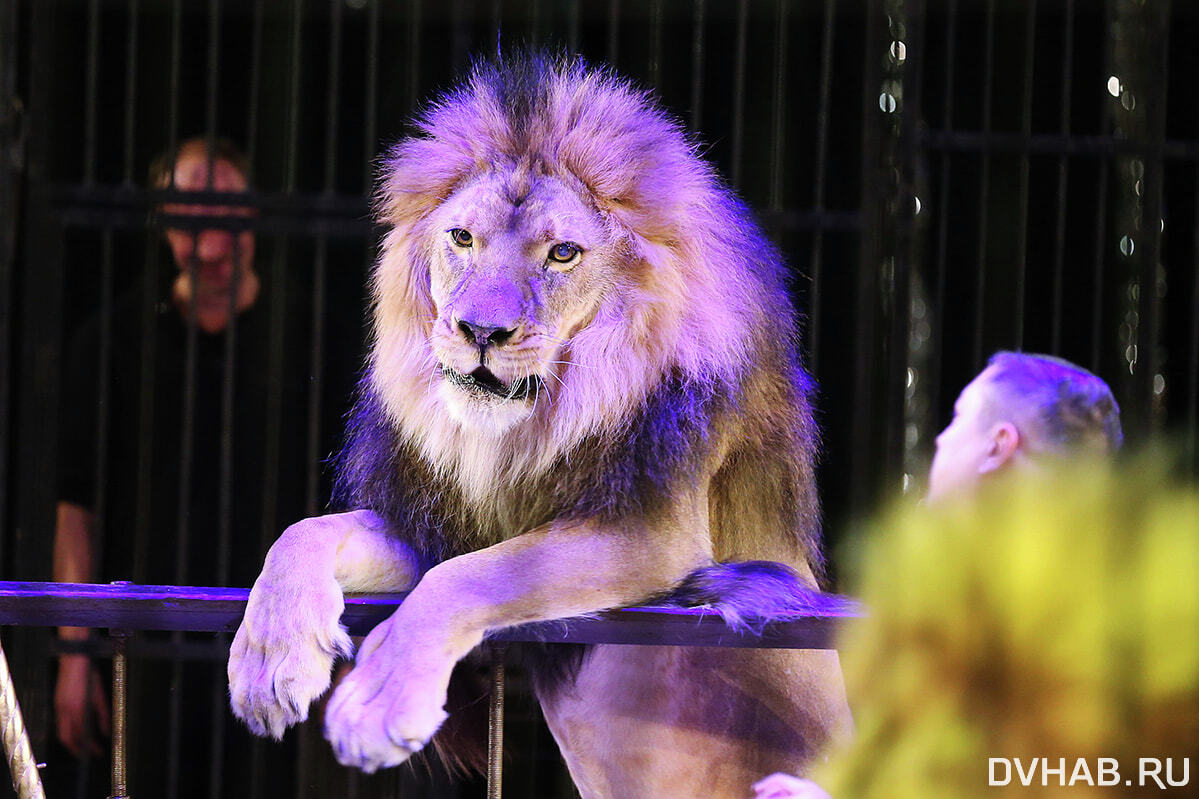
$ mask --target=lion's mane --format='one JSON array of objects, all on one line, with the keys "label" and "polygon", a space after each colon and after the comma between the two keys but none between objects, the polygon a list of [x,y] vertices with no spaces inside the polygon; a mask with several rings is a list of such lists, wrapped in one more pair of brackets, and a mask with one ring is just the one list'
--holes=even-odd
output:
[{"label": "lion's mane", "polygon": [[[579,61],[526,53],[508,60],[477,65],[464,83],[435,102],[415,123],[415,134],[395,145],[383,160],[376,212],[388,230],[373,275],[373,339],[371,352],[338,466],[338,503],[377,511],[431,563],[516,535],[555,518],[616,520],[655,513],[705,464],[721,463],[711,485],[710,516],[715,558],[781,557],[787,548],[818,571],[818,512],[812,471],[817,442],[808,401],[810,384],[797,359],[796,317],[786,291],[784,262],[746,209],[696,152],[696,144],[649,96],[605,69],[591,68]],[[581,193],[621,236],[625,260],[593,319],[564,346],[570,363],[552,397],[523,422],[499,435],[463,427],[446,412],[435,388],[441,377],[428,340],[435,307],[430,295],[431,213],[460,186],[488,171],[521,169],[558,177]]]}]

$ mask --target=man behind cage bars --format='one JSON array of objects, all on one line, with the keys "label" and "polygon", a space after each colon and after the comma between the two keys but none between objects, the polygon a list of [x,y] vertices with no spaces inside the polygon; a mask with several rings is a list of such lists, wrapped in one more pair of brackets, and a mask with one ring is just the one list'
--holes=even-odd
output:
[{"label": "man behind cage bars", "polygon": [[[158,207],[172,264],[131,280],[143,258],[116,268],[117,298],[77,328],[68,356],[62,397],[53,577],[64,582],[127,580],[147,584],[249,586],[274,533],[305,514],[307,406],[312,359],[305,292],[270,285],[255,267],[256,236],[247,226],[253,211],[224,198],[182,197]],[[196,639],[212,648],[214,661],[135,659],[130,680],[130,786],[137,794],[155,796],[228,795],[214,780],[236,780],[249,758],[249,736],[226,719],[220,646],[209,636]],[[87,653],[60,654],[54,702],[58,742],[77,759],[104,755],[109,716],[104,679]],[[149,186],[157,190],[235,194],[249,190],[246,158],[229,142],[196,138],[185,141],[151,166]],[[50,756],[46,776],[54,795],[70,795],[70,755]],[[271,749],[263,766],[280,780],[295,772],[284,749]],[[100,795],[108,767],[103,761],[90,763],[89,795]],[[59,636],[69,642],[88,638],[88,630],[63,627]]]}]

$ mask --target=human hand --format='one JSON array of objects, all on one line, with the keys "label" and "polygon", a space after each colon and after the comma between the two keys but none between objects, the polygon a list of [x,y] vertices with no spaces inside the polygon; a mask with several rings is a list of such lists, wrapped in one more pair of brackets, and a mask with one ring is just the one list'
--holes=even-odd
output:
[{"label": "human hand", "polygon": [[[60,655],[58,676],[55,688],[54,704],[58,739],[67,750],[77,757],[103,754],[104,749],[93,733],[97,731],[106,738],[110,731],[110,710],[106,691],[102,681],[88,656],[80,654]],[[95,724],[89,724],[89,708]]]},{"label": "human hand", "polygon": [[783,773],[775,773],[754,784],[753,788],[755,793],[752,799],[832,799],[829,795],[814,782]]}]

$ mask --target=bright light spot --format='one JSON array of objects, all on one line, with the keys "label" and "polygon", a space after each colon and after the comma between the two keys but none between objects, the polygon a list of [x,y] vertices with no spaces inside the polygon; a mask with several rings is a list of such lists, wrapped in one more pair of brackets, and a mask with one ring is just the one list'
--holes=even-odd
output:
[{"label": "bright light spot", "polygon": [[1165,377],[1161,374],[1157,374],[1154,376],[1153,387],[1153,393],[1159,396],[1164,393],[1166,384]]},{"label": "bright light spot", "polygon": [[895,97],[887,92],[883,92],[879,98],[879,105],[881,110],[886,113],[894,113],[897,105]]},{"label": "bright light spot", "polygon": [[903,475],[902,488],[903,492],[906,493],[910,490],[912,483],[912,476],[906,473]]},{"label": "bright light spot", "polygon": [[1132,92],[1126,90],[1122,92],[1120,99],[1121,104],[1125,109],[1130,111],[1135,109],[1136,103],[1135,97]]},{"label": "bright light spot", "polygon": [[1164,233],[1164,218],[1159,220],[1159,231]]},{"label": "bright light spot", "polygon": [[1110,76],[1107,82],[1107,90],[1112,97],[1119,98],[1123,86],[1117,76]]},{"label": "bright light spot", "polygon": [[903,63],[906,58],[906,46],[904,41],[892,41],[890,48],[891,57],[898,63]]},{"label": "bright light spot", "polygon": [[1131,256],[1135,250],[1135,243],[1129,236],[1123,236],[1120,241],[1120,250],[1123,255],[1127,256]]},{"label": "bright light spot", "polygon": [[918,196],[914,196],[915,212],[916,216],[920,214],[922,209],[922,204],[920,199]]},{"label": "bright light spot", "polygon": [[908,368],[906,371],[906,387],[909,388],[913,387],[916,381],[916,374],[914,369]]}]

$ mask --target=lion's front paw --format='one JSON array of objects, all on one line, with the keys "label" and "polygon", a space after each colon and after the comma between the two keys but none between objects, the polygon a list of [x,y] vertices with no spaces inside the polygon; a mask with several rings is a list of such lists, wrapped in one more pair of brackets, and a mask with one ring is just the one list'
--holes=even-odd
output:
[{"label": "lion's front paw", "polygon": [[[449,677],[454,661],[441,662],[429,648],[415,647],[395,629],[394,620],[389,620],[371,633],[360,651],[359,662],[334,691],[325,712],[325,736],[332,745],[338,760],[344,765],[359,768],[368,773],[400,764],[427,744],[447,717],[444,707]],[[424,651],[424,658],[414,655]]]},{"label": "lion's front paw", "polygon": [[328,689],[335,657],[352,655],[352,642],[339,621],[344,607],[342,591],[331,575],[322,578],[304,564],[290,564],[288,569],[263,571],[251,592],[245,617],[232,644],[228,666],[232,711],[256,734],[281,738],[287,726],[307,720],[309,706]]}]

